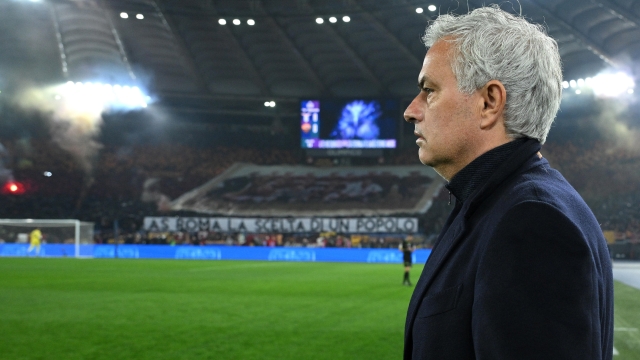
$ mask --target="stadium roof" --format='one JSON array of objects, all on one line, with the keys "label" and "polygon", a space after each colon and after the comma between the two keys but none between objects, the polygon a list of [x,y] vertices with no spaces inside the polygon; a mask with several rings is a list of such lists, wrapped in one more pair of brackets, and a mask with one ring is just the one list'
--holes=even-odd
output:
[{"label": "stadium roof", "polygon": [[[36,82],[95,81],[140,85],[164,99],[171,107],[172,101],[191,108],[198,108],[198,103],[234,103],[227,100],[261,100],[291,101],[301,97],[385,96],[408,97],[415,95],[417,74],[425,52],[420,37],[429,21],[446,12],[463,13],[481,5],[484,1],[413,0],[65,0],[0,0],[0,91],[6,84],[24,79]],[[640,0],[520,0],[523,15],[535,22],[546,24],[550,35],[558,41],[566,79],[590,77],[609,66],[629,70],[640,58]],[[505,10],[519,12],[518,0],[510,3],[500,2]],[[227,107],[225,111],[246,112],[246,104],[237,102],[236,109]]]}]

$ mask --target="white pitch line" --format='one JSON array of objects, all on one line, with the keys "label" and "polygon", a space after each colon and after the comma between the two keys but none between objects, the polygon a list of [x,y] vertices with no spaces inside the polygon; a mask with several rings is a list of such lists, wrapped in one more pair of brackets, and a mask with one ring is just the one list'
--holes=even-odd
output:
[{"label": "white pitch line", "polygon": [[614,328],[614,331],[621,331],[634,332],[639,330],[636,328],[620,327],[618,328]]},{"label": "white pitch line", "polygon": [[615,347],[613,347],[613,356],[619,355],[619,353]]}]

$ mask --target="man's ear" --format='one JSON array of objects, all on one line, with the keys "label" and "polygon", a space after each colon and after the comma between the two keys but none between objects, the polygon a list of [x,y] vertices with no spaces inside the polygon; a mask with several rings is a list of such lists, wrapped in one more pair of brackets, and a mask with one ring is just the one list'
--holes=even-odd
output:
[{"label": "man's ear", "polygon": [[506,104],[506,90],[503,84],[497,80],[490,80],[480,91],[480,95],[483,102],[483,106],[481,110],[481,118],[480,129],[489,129],[500,123],[503,118],[504,109]]}]

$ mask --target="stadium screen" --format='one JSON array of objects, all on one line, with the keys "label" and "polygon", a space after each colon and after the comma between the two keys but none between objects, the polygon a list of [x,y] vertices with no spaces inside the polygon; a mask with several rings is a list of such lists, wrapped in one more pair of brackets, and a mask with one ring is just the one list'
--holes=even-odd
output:
[{"label": "stadium screen", "polygon": [[301,144],[302,148],[332,149],[339,148],[361,149],[366,148],[375,149],[396,148],[396,134],[399,118],[399,101],[390,99],[353,99],[347,100],[330,99],[326,100],[301,100]]}]

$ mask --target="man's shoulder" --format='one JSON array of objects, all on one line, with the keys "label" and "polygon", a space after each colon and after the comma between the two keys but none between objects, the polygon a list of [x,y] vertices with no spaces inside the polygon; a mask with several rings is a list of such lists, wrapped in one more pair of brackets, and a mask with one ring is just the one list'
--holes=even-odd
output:
[{"label": "man's shoulder", "polygon": [[581,225],[588,223],[592,226],[597,225],[597,221],[588,206],[579,194],[563,176],[556,170],[550,167],[546,161],[541,161],[539,165],[517,175],[505,184],[499,197],[499,207],[503,208],[507,213],[517,207],[521,209],[536,208],[543,208],[554,209],[556,213],[571,221]]},{"label": "man's shoulder", "polygon": [[501,197],[510,200],[514,205],[525,201],[533,201],[545,203],[559,207],[570,206],[586,206],[580,195],[566,179],[556,170],[550,167],[544,158],[540,163],[524,172],[516,174],[508,181],[504,185]]}]

